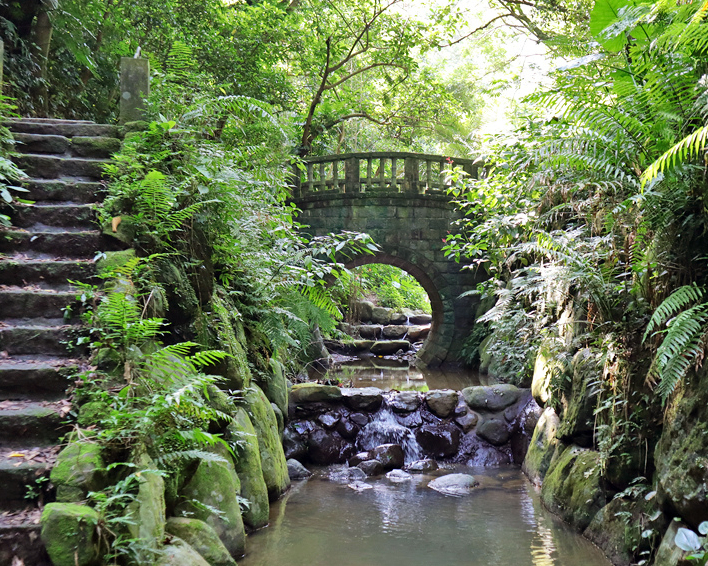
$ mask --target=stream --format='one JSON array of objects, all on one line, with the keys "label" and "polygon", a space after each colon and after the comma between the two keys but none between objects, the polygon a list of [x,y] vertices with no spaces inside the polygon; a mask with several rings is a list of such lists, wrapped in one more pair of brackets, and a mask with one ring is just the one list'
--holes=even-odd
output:
[{"label": "stream", "polygon": [[[315,467],[307,465],[314,473],[309,479],[294,481],[291,490],[279,501],[271,505],[270,526],[249,535],[248,554],[239,561],[240,566],[429,566],[610,566],[601,551],[542,507],[538,492],[516,466],[492,467],[467,467],[493,458],[475,458],[466,465],[440,462],[440,469],[422,474],[405,474],[398,470],[352,482],[347,473],[360,470],[343,464]],[[383,390],[414,391],[423,392],[436,389],[460,390],[471,385],[487,385],[487,377],[464,371],[419,370],[402,360],[365,357],[336,363],[324,377],[348,387],[375,387]],[[392,402],[390,395],[357,437],[357,450],[367,450],[389,441],[403,446],[406,464],[422,456],[413,431],[400,424],[401,415],[394,415],[386,404]],[[464,496],[445,495],[427,486],[431,480],[452,473],[472,474],[480,485]],[[493,452],[495,447],[488,446],[485,450]]]},{"label": "stream", "polygon": [[365,481],[372,488],[356,492],[346,484],[329,481],[327,469],[320,469],[308,480],[297,481],[283,499],[271,506],[270,525],[249,537],[248,554],[238,562],[242,566],[417,566],[606,566],[610,564],[599,550],[543,508],[537,492],[517,468],[469,468],[457,466],[436,471],[437,475],[453,472],[472,473],[481,485],[469,495],[458,497],[443,495],[427,487],[431,475],[413,475],[410,481],[394,482],[383,476]]}]

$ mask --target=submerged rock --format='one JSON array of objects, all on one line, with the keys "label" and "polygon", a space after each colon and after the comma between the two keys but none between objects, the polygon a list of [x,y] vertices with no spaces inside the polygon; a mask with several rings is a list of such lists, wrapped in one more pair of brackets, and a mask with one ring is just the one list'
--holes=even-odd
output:
[{"label": "submerged rock", "polygon": [[357,466],[360,469],[369,477],[383,474],[385,470],[381,462],[377,460],[367,460],[359,463]]},{"label": "submerged rock", "polygon": [[395,483],[399,483],[412,480],[411,474],[402,470],[395,469],[391,471],[386,474],[386,478],[390,481]]},{"label": "submerged rock", "polygon": [[364,471],[357,467],[348,467],[338,467],[330,471],[327,476],[330,481],[341,483],[348,483],[354,481],[358,481],[366,479],[367,475]]},{"label": "submerged rock", "polygon": [[475,488],[479,486],[479,482],[472,476],[467,474],[456,473],[446,475],[435,479],[428,483],[428,487],[445,495],[460,496],[467,495],[472,492]]},{"label": "submerged rock", "polygon": [[286,463],[287,465],[288,473],[291,480],[297,480],[309,478],[313,474],[298,461],[293,459],[289,459]]},{"label": "submerged rock", "polygon": [[373,486],[362,481],[357,481],[351,483],[347,485],[347,487],[355,491],[361,492],[373,488]]},{"label": "submerged rock", "polygon": [[404,467],[408,472],[415,473],[424,473],[436,470],[438,469],[438,464],[434,460],[430,459],[421,459],[413,462]]}]

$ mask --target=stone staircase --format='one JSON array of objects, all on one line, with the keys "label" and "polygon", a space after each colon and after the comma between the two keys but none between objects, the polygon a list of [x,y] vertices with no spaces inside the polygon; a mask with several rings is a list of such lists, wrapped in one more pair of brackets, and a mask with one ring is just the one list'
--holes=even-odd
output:
[{"label": "stone staircase", "polygon": [[47,477],[59,449],[57,444],[67,429],[70,405],[65,396],[71,377],[82,364],[82,360],[66,348],[79,322],[74,310],[64,310],[76,302],[76,292],[68,281],[89,282],[94,274],[93,257],[104,247],[101,234],[94,222],[93,203],[100,199],[103,189],[101,181],[104,165],[120,146],[117,127],[88,122],[39,119],[19,119],[6,122],[16,141],[17,164],[31,178],[23,185],[30,191],[20,196],[35,202],[27,205],[14,205],[8,213],[14,225],[9,229],[0,229],[0,566],[37,566],[49,563],[39,538],[40,509],[25,497],[28,485],[37,487],[39,478]]}]

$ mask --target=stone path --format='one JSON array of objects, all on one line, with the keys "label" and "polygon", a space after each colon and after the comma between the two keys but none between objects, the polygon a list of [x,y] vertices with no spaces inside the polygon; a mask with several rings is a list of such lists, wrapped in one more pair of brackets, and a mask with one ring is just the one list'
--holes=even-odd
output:
[{"label": "stone path", "polygon": [[21,119],[7,122],[17,142],[16,150],[22,154],[14,160],[31,178],[24,186],[31,192],[21,195],[35,204],[16,206],[9,212],[13,225],[10,229],[0,229],[0,565],[37,566],[49,564],[39,539],[39,509],[25,497],[28,485],[36,485],[38,478],[47,477],[58,451],[58,442],[67,429],[70,407],[65,395],[71,376],[83,362],[67,349],[66,342],[72,338],[79,320],[66,307],[76,303],[76,294],[69,281],[89,282],[94,274],[93,257],[103,246],[101,234],[94,222],[93,203],[101,196],[103,167],[112,153],[120,148],[117,127],[89,122],[39,119]]}]

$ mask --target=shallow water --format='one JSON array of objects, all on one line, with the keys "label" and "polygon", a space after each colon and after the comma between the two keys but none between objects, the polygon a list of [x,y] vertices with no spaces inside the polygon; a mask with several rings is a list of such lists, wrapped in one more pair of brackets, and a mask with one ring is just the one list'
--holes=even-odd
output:
[{"label": "shallow water", "polygon": [[283,499],[272,506],[269,527],[248,536],[248,555],[238,562],[242,566],[610,566],[599,550],[542,508],[537,492],[518,470],[506,468],[457,468],[453,471],[472,473],[481,484],[471,495],[456,497],[443,495],[427,487],[430,475],[413,475],[412,481],[395,483],[384,478],[365,480],[373,488],[356,491],[346,485],[329,481],[320,472],[307,481],[296,482]]},{"label": "shallow water", "polygon": [[341,382],[343,386],[356,387],[376,387],[385,391],[395,389],[400,391],[409,390],[425,391],[435,389],[452,389],[458,391],[466,387],[476,385],[487,385],[485,377],[469,370],[445,369],[421,369],[411,366],[407,361],[372,357],[357,360],[337,363],[324,374],[315,375],[310,378],[325,379],[335,379]]}]

